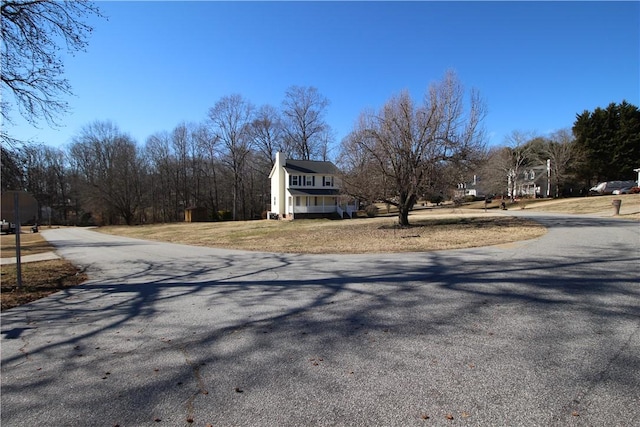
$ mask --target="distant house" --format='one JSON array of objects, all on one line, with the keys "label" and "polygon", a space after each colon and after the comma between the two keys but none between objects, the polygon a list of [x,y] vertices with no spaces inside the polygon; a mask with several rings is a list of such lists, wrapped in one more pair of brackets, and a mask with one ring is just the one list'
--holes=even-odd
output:
[{"label": "distant house", "polygon": [[[546,164],[541,164],[525,167],[515,174],[513,170],[509,171],[506,178],[507,183],[506,194],[510,197],[541,197],[543,198],[550,197],[550,162],[548,159]],[[466,196],[482,197],[491,196],[490,186],[482,185],[484,184],[481,177],[474,175],[473,180],[466,182],[457,184],[454,194],[456,198],[462,198]]]},{"label": "distant house", "polygon": [[271,207],[267,217],[272,219],[279,218],[293,219],[327,217],[351,217],[355,209],[355,205],[341,203],[340,192],[340,184],[337,167],[331,162],[327,161],[298,160],[286,159],[283,153],[278,152],[272,169],[269,176],[271,184]]},{"label": "distant house", "polygon": [[546,164],[532,166],[524,168],[515,179],[515,194],[512,194],[512,182],[513,176],[509,174],[508,181],[508,197],[549,197],[550,193],[550,161],[548,160]]},{"label": "distant house", "polygon": [[488,193],[482,185],[481,180],[477,175],[473,175],[473,180],[466,182],[457,184],[457,188],[454,192],[454,198],[464,198],[465,196],[482,197],[486,196]]}]

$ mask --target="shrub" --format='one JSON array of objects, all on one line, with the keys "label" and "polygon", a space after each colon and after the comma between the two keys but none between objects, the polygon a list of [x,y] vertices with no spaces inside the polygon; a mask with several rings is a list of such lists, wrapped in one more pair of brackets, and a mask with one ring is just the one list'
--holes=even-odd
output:
[{"label": "shrub", "polygon": [[373,204],[369,205],[365,208],[366,215],[371,218],[376,216],[379,210],[377,206]]},{"label": "shrub", "polygon": [[233,219],[233,215],[231,211],[223,210],[225,211],[218,211],[218,218],[223,221],[230,221]]},{"label": "shrub", "polygon": [[463,200],[465,201],[463,202],[470,203],[476,201],[476,196],[470,195],[466,195]]},{"label": "shrub", "polygon": [[438,205],[444,201],[444,196],[441,194],[434,194],[436,193],[429,195],[428,200],[430,203]]}]

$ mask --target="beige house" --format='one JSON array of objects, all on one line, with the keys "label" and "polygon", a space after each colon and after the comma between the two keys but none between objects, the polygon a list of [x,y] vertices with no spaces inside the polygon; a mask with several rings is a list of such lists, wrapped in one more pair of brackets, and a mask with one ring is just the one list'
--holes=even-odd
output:
[{"label": "beige house", "polygon": [[332,162],[326,161],[297,160],[287,159],[283,153],[278,152],[272,169],[269,176],[271,184],[271,207],[267,217],[271,219],[291,219],[329,217],[336,216],[341,218],[346,216],[351,217],[355,209],[355,204],[341,204],[339,182],[338,169]]}]

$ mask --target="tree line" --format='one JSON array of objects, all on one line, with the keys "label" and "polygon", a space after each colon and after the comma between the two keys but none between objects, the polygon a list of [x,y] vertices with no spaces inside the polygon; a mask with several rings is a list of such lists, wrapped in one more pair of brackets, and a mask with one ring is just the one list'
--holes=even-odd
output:
[{"label": "tree line", "polygon": [[590,188],[599,182],[613,180],[636,180],[638,175],[633,170],[640,167],[640,110],[635,106],[623,100],[620,104],[610,103],[606,108],[598,107],[592,111],[587,110],[577,114],[571,129],[562,129],[545,136],[534,135],[530,133],[515,131],[508,135],[503,145],[489,149],[478,172],[484,179],[484,185],[491,193],[517,195],[518,177],[522,176],[521,172],[528,168],[549,162],[551,197],[576,196],[587,195]]},{"label": "tree line", "polygon": [[[286,92],[280,108],[268,105],[257,108],[240,95],[224,96],[210,108],[207,119],[200,123],[180,123],[171,130],[154,133],[141,145],[111,122],[94,122],[83,127],[66,148],[57,148],[41,144],[26,144],[15,147],[2,145],[2,190],[24,189],[34,195],[42,208],[40,221],[68,224],[134,224],[183,221],[188,208],[205,208],[208,220],[244,220],[264,218],[270,199],[269,176],[277,150],[292,158],[310,160],[328,160],[332,140],[331,129],[324,119],[329,101],[313,87],[292,86]],[[486,148],[482,123],[486,108],[477,92],[466,93],[454,72],[447,72],[443,79],[431,85],[419,104],[406,92],[393,96],[378,111],[364,110],[352,131],[341,141],[336,160],[342,171],[342,191],[364,203],[383,202],[398,206],[400,224],[408,225],[408,214],[418,200],[428,200],[435,194],[446,199],[452,197],[457,183],[466,181],[472,173],[481,176],[486,190],[495,194],[516,194],[507,187],[517,181],[508,179],[529,167],[550,160],[553,197],[580,195],[580,190],[602,179],[631,179],[640,159],[638,136],[639,113],[637,108],[625,102],[577,115],[572,130],[562,129],[545,137],[513,131],[501,146]],[[604,142],[599,134],[616,134]]]},{"label": "tree line", "polygon": [[238,94],[223,97],[211,107],[206,120],[200,123],[180,123],[173,130],[153,133],[142,146],[113,122],[99,121],[85,125],[66,148],[56,148],[42,144],[2,145],[2,190],[24,189],[32,193],[46,212],[43,219],[68,223],[129,224],[151,222],[173,222],[183,220],[186,208],[206,208],[208,220],[230,219],[237,220],[254,219],[263,216],[269,202],[270,185],[268,178],[277,150],[291,158],[327,160],[333,136],[325,117],[329,101],[314,87],[291,86],[286,92],[280,108],[269,105],[257,107]]}]

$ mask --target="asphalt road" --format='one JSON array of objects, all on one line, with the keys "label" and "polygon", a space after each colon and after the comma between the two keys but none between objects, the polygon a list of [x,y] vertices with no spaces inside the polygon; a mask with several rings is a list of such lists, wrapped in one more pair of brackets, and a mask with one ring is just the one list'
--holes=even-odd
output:
[{"label": "asphalt road", "polygon": [[91,279],[84,285],[2,313],[1,426],[22,426],[429,426],[433,425],[528,426],[640,426],[640,224],[603,218],[537,215],[550,231],[539,239],[496,247],[467,250],[385,255],[295,255],[233,251],[157,243],[105,235],[85,229],[57,229],[43,233],[63,257],[83,266]]}]

